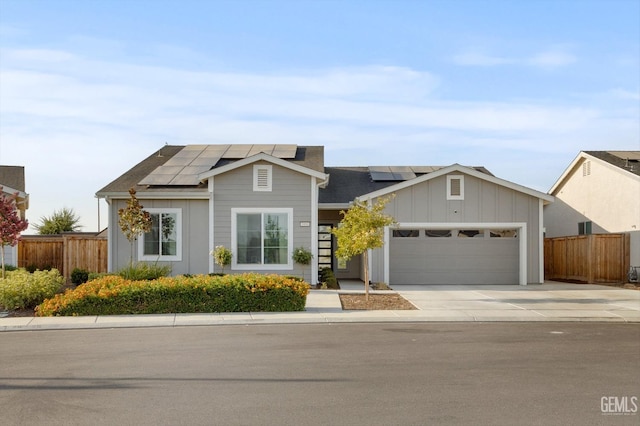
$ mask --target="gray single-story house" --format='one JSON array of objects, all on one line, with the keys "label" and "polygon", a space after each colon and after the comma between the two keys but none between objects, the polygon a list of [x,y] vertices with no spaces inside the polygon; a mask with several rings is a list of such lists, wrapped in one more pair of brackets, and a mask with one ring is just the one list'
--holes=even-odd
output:
[{"label": "gray single-story house", "polygon": [[[164,146],[99,191],[97,197],[105,199],[109,207],[109,271],[127,266],[131,255],[130,245],[118,226],[118,210],[126,205],[129,189],[134,188],[142,205],[151,215],[154,227],[136,241],[134,260],[171,263],[173,274],[219,272],[210,253],[217,246],[225,246],[233,251],[233,260],[226,272],[237,273],[249,271],[301,275],[315,285],[320,268],[333,268],[338,279],[362,279],[364,268],[369,267],[372,281],[393,284],[525,284],[543,282],[543,204],[554,201],[552,196],[498,178],[482,167],[467,167],[456,164],[446,167],[427,166],[325,167],[323,146],[271,145],[210,145]],[[395,194],[387,206],[387,211],[398,223],[385,230],[385,246],[370,253],[370,265],[363,265],[359,257],[344,263],[335,258],[336,241],[330,231],[341,221],[340,211],[347,210],[354,199],[373,200]],[[308,268],[297,265],[291,259],[293,249],[302,247],[313,252],[314,260]]]}]

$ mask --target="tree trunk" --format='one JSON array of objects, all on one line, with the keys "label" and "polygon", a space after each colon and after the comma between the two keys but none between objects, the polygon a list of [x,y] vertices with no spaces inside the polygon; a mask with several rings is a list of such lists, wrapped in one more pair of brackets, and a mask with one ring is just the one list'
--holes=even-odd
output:
[{"label": "tree trunk", "polygon": [[365,288],[365,299],[368,303],[369,299],[369,280],[370,282],[369,275],[369,269],[368,254],[368,250],[363,251],[364,274]]},{"label": "tree trunk", "polygon": [[2,272],[1,276],[4,280],[5,276],[5,246],[6,245],[2,244],[1,249],[1,266]]}]

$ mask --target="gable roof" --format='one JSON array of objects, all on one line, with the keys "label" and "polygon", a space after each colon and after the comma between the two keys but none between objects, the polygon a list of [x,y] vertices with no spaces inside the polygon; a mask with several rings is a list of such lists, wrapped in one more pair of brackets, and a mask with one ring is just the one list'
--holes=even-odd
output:
[{"label": "gable roof", "polygon": [[455,172],[463,173],[477,178],[486,181],[541,199],[548,202],[553,202],[554,197],[544,193],[511,182],[480,171],[474,168],[454,164],[436,171],[419,177],[389,186],[383,189],[361,195],[356,198],[363,199],[370,199],[391,194],[392,193],[409,187],[427,181]]},{"label": "gable roof", "polygon": [[260,161],[266,161],[297,172],[310,175],[327,182],[328,177],[325,173],[305,167],[283,159],[275,157],[269,154],[263,153],[259,153],[252,156],[232,162],[223,166],[214,168],[198,175],[198,178],[202,181],[220,174],[225,173],[234,169],[241,167]]},{"label": "gable roof", "polygon": [[[357,198],[370,193],[383,190],[386,188],[403,183],[413,182],[419,178],[445,168],[445,166],[401,166],[396,167],[378,166],[372,167],[326,167],[325,172],[330,175],[330,181],[328,186],[319,192],[319,204],[338,204],[345,205]],[[398,170],[410,170],[414,177],[406,179],[402,179],[396,176],[384,181],[384,177],[380,178],[380,169],[389,169],[389,173]],[[478,166],[470,168],[486,175],[493,176],[486,168]]]},{"label": "gable roof", "polygon": [[583,161],[587,159],[598,162],[614,170],[616,170],[633,178],[640,178],[640,151],[581,151],[552,186],[548,192],[552,194],[556,193],[559,188]]},{"label": "gable roof", "polygon": [[591,156],[599,159],[630,173],[640,176],[640,151],[584,151],[584,153]]},{"label": "gable roof", "polygon": [[[165,145],[145,159],[135,165],[129,170],[101,189],[95,195],[100,198],[109,196],[128,197],[128,190],[133,187],[140,197],[160,194],[173,197],[190,196],[206,196],[208,190],[206,181],[198,180],[196,184],[182,185],[152,185],[141,183],[156,170],[180,153],[187,145]],[[292,167],[302,167],[322,173],[324,169],[324,146],[296,146],[294,158],[283,160]],[[200,174],[205,175],[212,170],[219,168],[221,169],[246,158],[239,159],[225,158],[214,158],[215,164],[209,165],[209,170]],[[271,156],[272,161],[279,160]]]}]

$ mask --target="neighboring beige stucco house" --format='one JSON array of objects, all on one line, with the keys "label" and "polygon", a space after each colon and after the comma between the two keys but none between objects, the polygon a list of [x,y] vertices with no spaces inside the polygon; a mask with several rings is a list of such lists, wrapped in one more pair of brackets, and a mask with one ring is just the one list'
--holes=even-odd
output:
[{"label": "neighboring beige stucco house", "polygon": [[571,235],[627,232],[631,233],[631,265],[640,265],[640,151],[581,151],[551,188],[549,194],[555,196],[555,202],[546,206],[544,211],[546,231],[546,237],[555,237]]},{"label": "neighboring beige stucco house", "polygon": [[[23,166],[0,166],[0,187],[2,187],[2,193],[11,196],[17,193],[17,207],[20,217],[24,219],[29,205],[29,197],[25,190],[25,171]],[[10,265],[17,265],[17,247],[6,246],[5,249],[5,264]]]}]

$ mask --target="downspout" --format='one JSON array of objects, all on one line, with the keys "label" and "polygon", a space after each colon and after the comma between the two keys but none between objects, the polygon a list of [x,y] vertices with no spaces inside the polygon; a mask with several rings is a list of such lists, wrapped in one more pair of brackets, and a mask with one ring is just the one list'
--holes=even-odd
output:
[{"label": "downspout", "polygon": [[[209,253],[215,249],[214,242],[215,244],[214,231],[214,182],[214,178],[210,177],[208,180],[209,200],[209,239],[209,245],[210,249]],[[213,273],[215,266],[213,255],[209,255],[208,258],[209,269],[209,273]]]},{"label": "downspout", "polygon": [[[113,249],[114,227],[112,223],[111,226],[107,225],[107,239],[108,245],[107,254],[108,252],[107,259],[107,271],[112,273],[113,269]],[[107,213],[108,225],[110,222],[112,211],[112,202],[110,198],[105,196],[105,201],[108,207]]]},{"label": "downspout", "polygon": [[544,211],[543,213],[544,204],[543,200],[539,198],[539,222],[538,229],[539,227],[538,245],[539,267],[539,271],[538,282],[542,285],[544,282],[545,261],[544,254],[544,230],[545,232],[544,223]]}]

